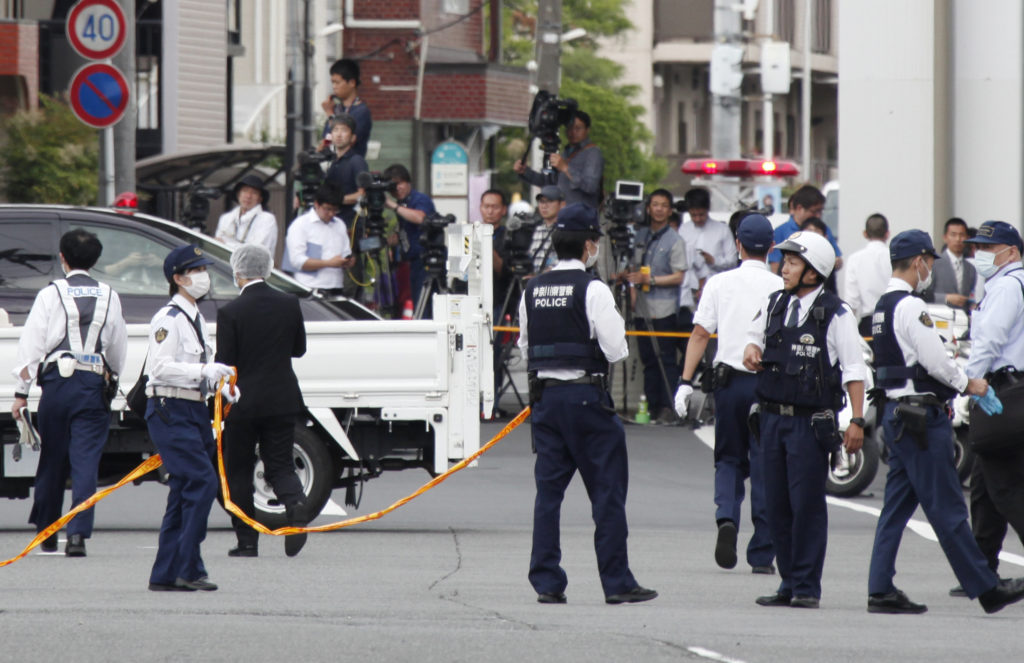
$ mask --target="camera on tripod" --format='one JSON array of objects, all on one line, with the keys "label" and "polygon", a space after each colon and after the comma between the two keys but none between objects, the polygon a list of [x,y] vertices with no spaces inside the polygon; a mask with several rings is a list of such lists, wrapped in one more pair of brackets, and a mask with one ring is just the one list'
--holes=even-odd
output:
[{"label": "camera on tripod", "polygon": [[572,99],[560,99],[545,90],[541,90],[535,96],[530,113],[528,126],[530,134],[540,139],[542,148],[546,155],[558,152],[560,145],[559,128],[568,125],[578,107],[576,100]]},{"label": "camera on tripod", "polygon": [[357,174],[357,186],[364,190],[362,204],[365,215],[365,227],[366,237],[360,238],[358,246],[360,252],[369,252],[378,250],[383,247],[382,237],[385,230],[385,220],[383,214],[386,204],[386,193],[395,194],[395,186],[393,182],[384,179],[379,172],[363,172]]},{"label": "camera on tripod", "polygon": [[644,185],[640,182],[617,180],[615,193],[609,197],[604,208],[604,215],[613,223],[607,232],[614,257],[617,261],[631,258],[635,247],[635,235],[634,224],[643,224],[646,220],[644,205]]},{"label": "camera on tripod", "polygon": [[301,152],[297,156],[298,166],[296,170],[295,177],[298,185],[300,205],[304,208],[311,204],[317,191],[322,184],[325,178],[324,164],[329,160],[330,156],[327,152],[318,151],[314,148]]},{"label": "camera on tripod", "polygon": [[421,226],[423,233],[421,237],[421,244],[423,251],[423,263],[425,271],[433,275],[443,276],[446,272],[447,250],[445,243],[445,228],[456,221],[455,215],[450,214],[442,215],[436,212],[425,217]]},{"label": "camera on tripod", "polygon": [[505,243],[505,249],[507,256],[506,263],[513,274],[519,276],[530,274],[533,270],[533,262],[530,250],[535,229],[542,221],[539,213],[522,211],[514,214],[507,224],[507,233]]},{"label": "camera on tripod", "polygon": [[195,182],[186,193],[186,201],[182,216],[184,225],[204,232],[206,221],[210,212],[210,200],[219,198],[222,192],[216,188],[204,187]]}]

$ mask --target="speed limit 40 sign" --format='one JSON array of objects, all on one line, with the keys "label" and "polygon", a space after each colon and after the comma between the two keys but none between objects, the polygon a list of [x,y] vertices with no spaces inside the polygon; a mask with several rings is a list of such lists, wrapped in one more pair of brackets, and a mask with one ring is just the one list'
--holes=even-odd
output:
[{"label": "speed limit 40 sign", "polygon": [[69,12],[66,23],[66,35],[74,50],[87,59],[100,60],[112,57],[122,48],[126,37],[126,21],[124,13],[117,0],[80,0]]}]

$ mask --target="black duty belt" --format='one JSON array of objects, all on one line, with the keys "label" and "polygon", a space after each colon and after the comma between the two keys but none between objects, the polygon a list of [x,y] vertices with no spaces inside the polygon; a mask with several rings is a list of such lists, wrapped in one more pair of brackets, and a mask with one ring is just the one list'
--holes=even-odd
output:
[{"label": "black duty belt", "polygon": [[601,387],[605,387],[605,376],[599,375],[586,375],[570,380],[566,380],[551,378],[545,378],[540,380],[542,386],[546,388],[550,387],[568,385],[593,385]]},{"label": "black duty belt", "polygon": [[1024,372],[1008,368],[1003,368],[985,375],[985,379],[996,389],[1014,385],[1020,382],[1024,381]]},{"label": "black duty belt", "polygon": [[918,395],[910,395],[901,397],[894,399],[898,402],[921,407],[928,407],[933,406],[942,408],[946,407],[946,402],[931,394],[922,394]]},{"label": "black duty belt", "polygon": [[760,404],[761,412],[766,412],[783,416],[809,416],[819,412],[828,410],[828,408],[820,408],[763,401]]}]

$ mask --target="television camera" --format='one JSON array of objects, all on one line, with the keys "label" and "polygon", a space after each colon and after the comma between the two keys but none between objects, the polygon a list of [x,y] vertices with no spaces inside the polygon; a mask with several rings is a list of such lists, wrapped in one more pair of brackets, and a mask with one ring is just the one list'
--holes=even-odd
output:
[{"label": "television camera", "polygon": [[515,276],[523,276],[529,274],[533,271],[533,257],[529,254],[535,229],[542,221],[540,215],[535,212],[520,211],[514,214],[507,224],[505,247],[509,269]]},{"label": "television camera", "polygon": [[182,221],[185,226],[203,232],[210,212],[210,200],[219,198],[222,192],[218,189],[202,186],[197,182],[191,185],[186,193],[185,206],[182,212]]},{"label": "television camera", "polygon": [[456,221],[455,215],[450,214],[442,215],[436,212],[425,217],[421,227],[423,234],[421,238],[421,244],[423,251],[423,264],[425,271],[429,274],[439,276],[443,282],[446,273],[447,249],[445,242],[445,228]]},{"label": "television camera", "polygon": [[552,173],[549,163],[550,154],[558,152],[560,145],[559,127],[568,125],[578,107],[576,100],[572,99],[561,99],[545,90],[540,90],[535,96],[531,109],[528,122],[528,127],[530,134],[530,139],[523,157],[524,162],[535,138],[540,139],[544,157],[543,172]]},{"label": "television camera", "polygon": [[644,183],[619,180],[616,183],[615,193],[609,196],[604,209],[605,217],[612,223],[607,233],[615,262],[624,266],[632,258],[635,247],[635,224],[643,224],[647,222],[643,191]]},{"label": "television camera", "polygon": [[330,153],[312,148],[297,154],[298,165],[296,169],[295,176],[298,189],[298,195],[301,208],[305,208],[312,204],[317,191],[325,179],[325,166],[331,157]]},{"label": "television camera", "polygon": [[385,229],[385,220],[383,214],[386,204],[386,194],[390,193],[395,196],[395,186],[393,182],[384,179],[379,172],[364,172],[357,174],[357,186],[364,190],[364,195],[361,203],[365,214],[365,231],[366,237],[360,239],[359,251],[373,251],[382,248],[383,244],[382,239]]}]

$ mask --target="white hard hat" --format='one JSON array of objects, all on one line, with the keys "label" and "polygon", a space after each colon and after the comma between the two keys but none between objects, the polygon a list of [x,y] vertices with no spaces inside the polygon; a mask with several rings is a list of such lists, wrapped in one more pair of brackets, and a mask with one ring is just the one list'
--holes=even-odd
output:
[{"label": "white hard hat", "polygon": [[835,252],[830,242],[824,237],[813,232],[799,231],[790,235],[786,240],[775,247],[779,251],[796,253],[815,271],[825,279],[829,277],[834,267],[836,257]]}]

